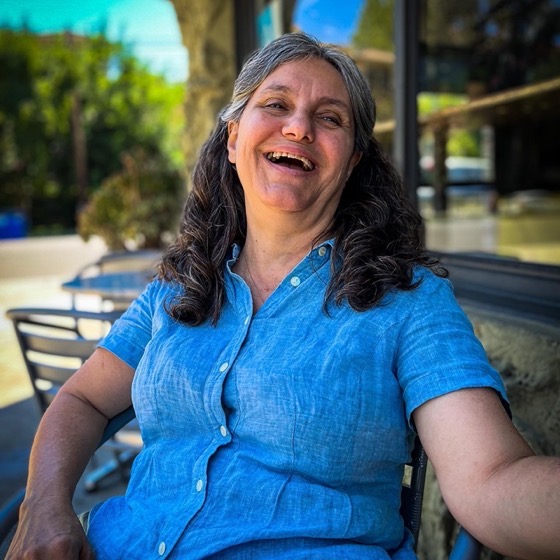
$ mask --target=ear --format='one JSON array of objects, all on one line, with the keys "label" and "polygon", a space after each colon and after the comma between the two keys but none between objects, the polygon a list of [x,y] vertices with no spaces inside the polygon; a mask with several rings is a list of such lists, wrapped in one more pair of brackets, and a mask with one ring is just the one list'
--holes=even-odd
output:
[{"label": "ear", "polygon": [[350,160],[346,179],[347,182],[352,173],[355,167],[359,162],[360,161],[362,156],[362,152],[359,152],[355,151]]},{"label": "ear", "polygon": [[236,164],[236,146],[238,134],[238,123],[233,121],[228,121],[228,138],[227,142],[228,158],[231,164]]}]

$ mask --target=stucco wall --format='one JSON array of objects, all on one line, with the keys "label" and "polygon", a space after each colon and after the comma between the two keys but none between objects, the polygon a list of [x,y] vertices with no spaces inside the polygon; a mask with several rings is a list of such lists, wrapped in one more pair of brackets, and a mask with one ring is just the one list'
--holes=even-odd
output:
[{"label": "stucco wall", "polygon": [[[560,455],[560,329],[517,317],[486,312],[463,305],[473,324],[475,331],[485,348],[492,364],[502,375],[510,401],[514,422],[534,450],[539,454]],[[431,467],[427,476],[421,532],[418,553],[422,560],[446,560],[457,528],[442,499]],[[504,557],[486,550],[482,559],[498,560]]]}]

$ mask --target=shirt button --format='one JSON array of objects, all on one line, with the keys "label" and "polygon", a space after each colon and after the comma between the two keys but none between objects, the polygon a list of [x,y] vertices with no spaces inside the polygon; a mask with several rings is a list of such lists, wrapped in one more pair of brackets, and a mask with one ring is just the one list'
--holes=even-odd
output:
[{"label": "shirt button", "polygon": [[196,488],[197,492],[200,492],[202,490],[203,486],[203,481],[204,480],[200,479],[197,481]]},{"label": "shirt button", "polygon": [[224,372],[228,367],[229,366],[228,362],[224,362],[220,367],[219,370],[220,372]]},{"label": "shirt button", "polygon": [[323,246],[319,248],[318,251],[319,256],[323,257],[324,256],[326,255],[327,251],[326,247]]},{"label": "shirt button", "polygon": [[293,287],[296,287],[300,285],[301,281],[299,277],[297,276],[295,276],[291,278],[290,282]]},{"label": "shirt button", "polygon": [[226,427],[222,425],[221,427],[220,425],[220,432],[223,437],[226,437],[227,435],[227,431]]},{"label": "shirt button", "polygon": [[158,553],[160,556],[164,555],[166,549],[166,545],[165,542],[162,541],[159,545],[158,549]]}]

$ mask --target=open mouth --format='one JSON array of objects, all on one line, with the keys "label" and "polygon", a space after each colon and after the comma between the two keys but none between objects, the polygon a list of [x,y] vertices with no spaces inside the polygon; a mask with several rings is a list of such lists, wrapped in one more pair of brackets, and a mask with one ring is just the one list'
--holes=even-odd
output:
[{"label": "open mouth", "polygon": [[297,168],[307,172],[314,171],[315,165],[309,160],[302,156],[285,152],[271,152],[266,155],[267,159],[273,163],[290,167],[291,168]]}]

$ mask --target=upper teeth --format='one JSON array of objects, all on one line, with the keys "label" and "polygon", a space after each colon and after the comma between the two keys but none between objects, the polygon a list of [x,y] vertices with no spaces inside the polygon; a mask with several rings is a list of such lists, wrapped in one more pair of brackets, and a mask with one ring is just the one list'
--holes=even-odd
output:
[{"label": "upper teeth", "polygon": [[310,171],[314,169],[314,165],[311,161],[304,157],[298,155],[285,152],[272,152],[268,153],[266,157],[271,161],[276,161],[282,157],[287,158],[295,159],[302,162],[304,167],[304,171]]}]

